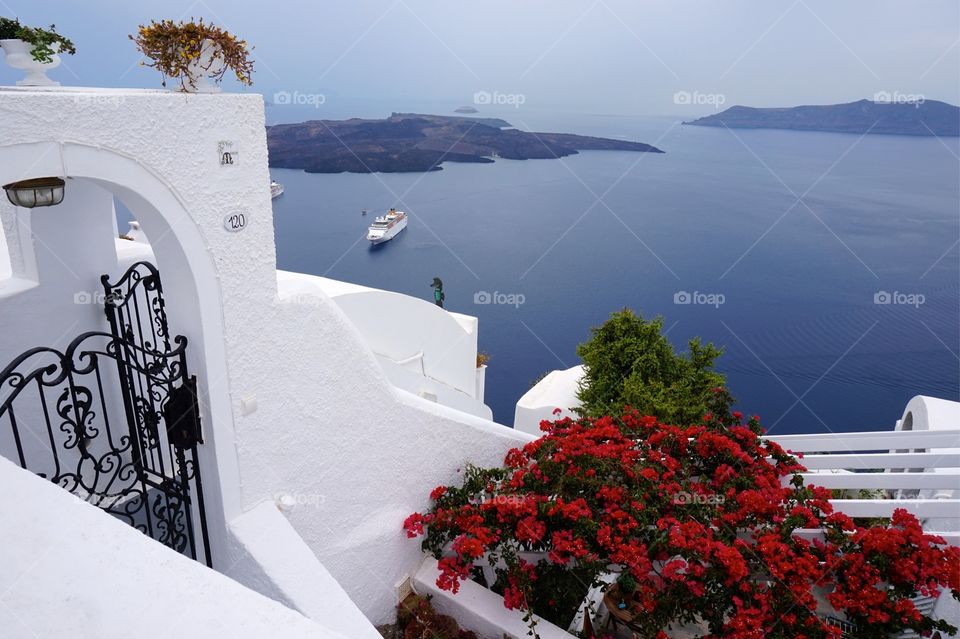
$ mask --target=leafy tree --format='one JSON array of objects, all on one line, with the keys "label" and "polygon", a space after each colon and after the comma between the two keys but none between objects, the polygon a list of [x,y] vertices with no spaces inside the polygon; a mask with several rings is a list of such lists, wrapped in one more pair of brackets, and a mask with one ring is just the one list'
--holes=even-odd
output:
[{"label": "leafy tree", "polygon": [[714,361],[723,352],[711,343],[703,345],[697,337],[688,341],[688,353],[678,354],[662,332],[663,318],[659,316],[649,321],[627,309],[614,313],[603,325],[593,328],[591,340],[578,346],[577,351],[585,366],[585,374],[578,394],[583,414],[594,417],[621,413],[624,406],[629,405],[644,415],[656,416],[663,423],[688,424],[699,421],[706,412],[711,389],[725,385],[724,376],[714,370]]}]

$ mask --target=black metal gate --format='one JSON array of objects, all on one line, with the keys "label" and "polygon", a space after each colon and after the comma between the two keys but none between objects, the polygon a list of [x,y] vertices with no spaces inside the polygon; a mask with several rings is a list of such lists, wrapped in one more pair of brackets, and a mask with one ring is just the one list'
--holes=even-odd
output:
[{"label": "black metal gate", "polygon": [[176,335],[171,346],[159,274],[153,264],[138,262],[113,284],[103,275],[104,305],[111,332],[90,331],[77,337],[62,351],[41,346],[24,352],[0,373],[0,451],[24,468],[39,474],[177,551],[211,565],[200,474],[197,459],[197,445],[202,443],[195,378],[189,374],[185,354],[187,339]]}]

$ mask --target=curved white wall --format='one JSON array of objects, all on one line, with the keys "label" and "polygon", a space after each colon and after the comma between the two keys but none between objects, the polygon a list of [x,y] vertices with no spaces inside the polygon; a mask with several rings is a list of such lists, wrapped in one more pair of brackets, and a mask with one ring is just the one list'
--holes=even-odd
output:
[{"label": "curved white wall", "polygon": [[960,402],[919,395],[912,398],[905,407],[902,417],[897,423],[896,430],[951,430],[960,428]]},{"label": "curved white wall", "polygon": [[476,358],[477,354],[478,320],[474,317],[449,312],[429,302],[398,293],[371,288],[307,274],[277,271],[278,291],[281,299],[309,305],[317,294],[333,300],[359,332],[367,346],[373,351],[392,384],[401,389],[487,419],[492,419],[492,411],[484,405],[482,393],[478,394]]},{"label": "curved white wall", "polygon": [[[925,396],[915,396],[908,403],[900,420],[897,421],[896,430],[926,431],[931,430],[960,430],[960,402]],[[958,522],[957,518],[931,518],[925,522],[926,528],[941,531],[958,531]],[[916,497],[923,499],[951,499],[959,492],[946,489],[913,491]],[[927,472],[946,473],[957,473],[960,469],[955,467],[929,468]],[[929,451],[939,453],[960,453],[960,448],[940,448]]]},{"label": "curved white wall", "polygon": [[[552,371],[524,394],[516,404],[514,426],[516,430],[539,436],[543,432],[539,429],[541,421],[546,420],[551,421],[568,416],[575,416],[571,410],[581,405],[577,396],[580,381],[584,374],[583,366],[579,365],[568,369]],[[560,414],[553,414],[556,409],[560,409]]]},{"label": "curved white wall", "polygon": [[278,271],[278,275],[281,297],[287,298],[300,294],[313,294],[320,292],[333,299],[359,331],[365,341],[375,353],[386,357],[398,364],[414,359],[425,375],[473,396],[476,384],[477,324],[476,318],[449,312],[429,302],[397,293],[304,274]]}]

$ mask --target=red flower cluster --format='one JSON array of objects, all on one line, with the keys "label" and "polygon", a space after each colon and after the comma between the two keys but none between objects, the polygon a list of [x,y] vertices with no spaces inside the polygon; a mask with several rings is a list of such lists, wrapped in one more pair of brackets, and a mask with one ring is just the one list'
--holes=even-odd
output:
[{"label": "red flower cluster", "polygon": [[[544,437],[508,453],[503,468],[467,468],[462,486],[439,487],[430,494],[435,504],[428,513],[414,513],[403,523],[409,537],[426,536],[422,546],[440,559],[439,587],[455,592],[480,560],[499,566],[497,584],[508,607],[544,615],[536,603],[582,597],[587,586],[612,568],[620,573],[619,587],[639,613],[635,622],[654,638],[671,624],[697,622],[709,628],[708,638],[816,638],[840,636],[817,615],[830,606],[860,627],[864,638],[910,629],[927,635],[933,630],[956,631],[947,624],[921,616],[910,598],[960,589],[960,551],[923,532],[916,518],[899,509],[888,526],[859,527],[847,516],[832,511],[829,490],[802,484],[799,462],[772,441],[764,440],[756,417],[744,424],[741,415],[726,411],[726,393],[719,393],[718,407],[700,423],[684,427],[664,424],[629,410],[622,417],[543,422]],[[809,542],[794,532],[807,527],[824,530],[823,540]],[[577,579],[557,580],[556,572],[576,574]],[[572,594],[556,591],[567,587],[579,589]]]}]

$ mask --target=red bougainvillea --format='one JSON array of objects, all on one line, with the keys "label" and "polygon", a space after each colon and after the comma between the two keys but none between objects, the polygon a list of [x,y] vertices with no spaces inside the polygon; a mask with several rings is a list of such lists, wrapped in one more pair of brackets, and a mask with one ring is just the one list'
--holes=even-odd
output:
[{"label": "red bougainvillea", "polygon": [[[495,569],[506,607],[554,619],[564,603],[575,608],[589,586],[607,572],[618,573],[618,588],[646,637],[669,637],[669,629],[680,624],[700,624],[703,637],[747,639],[810,639],[841,636],[839,630],[823,621],[824,614],[844,618],[858,626],[857,637],[879,638],[900,630],[956,632],[949,624],[922,616],[910,600],[917,595],[937,596],[945,588],[958,597],[960,551],[923,532],[917,519],[898,509],[889,525],[862,527],[846,516],[832,511],[830,490],[802,483],[800,462],[774,442],[764,439],[756,416],[744,423],[740,413],[728,413],[729,395],[717,389],[714,410],[697,425],[672,426],[628,410],[620,417],[543,422],[544,437],[509,452],[502,468],[467,468],[462,486],[440,486],[430,494],[434,504],[428,512],[411,514],[403,525],[409,537],[424,536],[423,548],[439,558],[438,586],[454,592],[485,561]],[[822,537],[797,534],[800,529],[822,529]]]}]

